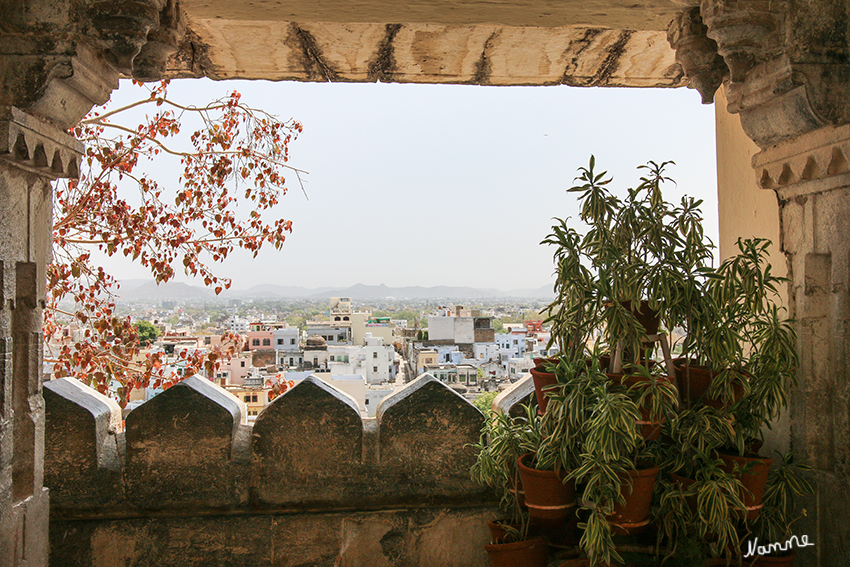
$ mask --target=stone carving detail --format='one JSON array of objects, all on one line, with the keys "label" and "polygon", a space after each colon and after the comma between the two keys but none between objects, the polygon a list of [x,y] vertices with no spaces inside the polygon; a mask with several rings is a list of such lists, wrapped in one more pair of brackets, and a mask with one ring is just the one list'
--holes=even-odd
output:
[{"label": "stone carving detail", "polygon": [[147,41],[133,61],[133,77],[140,81],[154,81],[161,80],[166,75],[166,65],[170,56],[177,51],[186,30],[184,16],[175,0],[168,0],[159,15],[159,27],[150,31],[147,36]]},{"label": "stone carving detail", "polygon": [[[800,185],[806,182],[825,180],[834,176],[850,173],[850,124],[807,134],[796,140],[782,144],[756,155],[753,159],[758,185],[764,189],[786,190],[801,192]],[[823,190],[823,187],[815,187],[815,190]]]},{"label": "stone carving detail", "polygon": [[712,104],[714,100],[714,94],[721,84],[728,71],[727,67],[722,56],[718,55],[716,42],[706,36],[707,29],[700,16],[699,8],[695,7],[680,13],[671,23],[668,29],[668,41],[676,53],[676,59],[682,67],[689,80],[688,87],[697,90],[701,95],[703,104]]},{"label": "stone carving detail", "polygon": [[133,61],[147,41],[148,32],[159,27],[159,15],[165,6],[165,0],[135,0],[131,1],[113,0],[102,0],[91,3],[88,13],[94,27],[110,51],[110,61],[118,70],[127,74],[132,74]]},{"label": "stone carving detail", "polygon": [[748,72],[755,64],[768,58],[777,53],[782,47],[778,40],[780,7],[784,7],[784,2],[771,0],[702,0],[702,19],[708,28],[708,36],[717,42],[719,53],[723,58],[730,71],[730,78],[733,83],[744,82]]},{"label": "stone carving detail", "polygon": [[12,107],[0,108],[0,158],[17,166],[50,178],[77,178],[79,174],[79,162],[84,148],[82,144],[72,137]]},{"label": "stone carving detail", "polygon": [[[707,28],[706,36],[716,41],[717,49],[729,70],[729,80],[726,85],[729,112],[741,114],[742,128],[762,149],[826,126],[850,123],[850,29],[823,22],[846,22],[846,16],[841,17],[843,4],[822,0],[702,0],[701,17]],[[677,57],[682,39],[674,28],[671,42],[677,49]],[[682,59],[682,66],[689,72],[687,59]],[[676,21],[686,21],[687,15],[682,15]]]}]

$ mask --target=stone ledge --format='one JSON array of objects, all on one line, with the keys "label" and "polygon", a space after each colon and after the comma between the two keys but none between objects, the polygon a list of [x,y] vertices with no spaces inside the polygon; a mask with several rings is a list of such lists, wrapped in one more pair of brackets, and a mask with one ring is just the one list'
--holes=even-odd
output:
[{"label": "stone ledge", "polygon": [[483,546],[490,541],[486,522],[496,516],[495,507],[480,506],[460,509],[442,508],[415,508],[366,512],[229,516],[139,518],[119,520],[101,519],[75,520],[51,519],[50,567],[121,567],[157,565],[243,565],[248,566],[375,567],[403,565],[416,565],[420,567],[485,567],[490,564]]},{"label": "stone ledge", "polygon": [[520,407],[522,403],[528,403],[535,400],[535,390],[532,375],[528,373],[520,379],[500,393],[493,401],[491,410],[502,414],[511,416],[524,415]]},{"label": "stone ledge", "polygon": [[68,134],[14,107],[0,107],[0,158],[26,170],[54,179],[61,178],[77,178],[79,174],[79,162],[84,151],[83,144]]},{"label": "stone ledge", "polygon": [[828,127],[805,134],[792,141],[782,143],[762,151],[754,156],[752,162],[756,173],[758,185],[764,189],[783,190],[783,197],[788,198],[804,194],[820,192],[847,186],[846,177],[850,170],[850,125],[835,127]]}]

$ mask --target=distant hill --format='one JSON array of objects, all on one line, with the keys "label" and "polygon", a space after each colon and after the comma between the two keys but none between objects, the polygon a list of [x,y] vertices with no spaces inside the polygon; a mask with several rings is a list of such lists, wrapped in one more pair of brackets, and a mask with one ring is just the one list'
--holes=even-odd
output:
[{"label": "distant hill", "polygon": [[121,299],[129,300],[148,299],[196,299],[211,298],[215,296],[212,291],[200,286],[195,286],[177,282],[170,282],[157,285],[156,281],[148,281],[148,283],[134,286],[129,289],[122,283],[121,287],[118,292]]},{"label": "distant hill", "polygon": [[307,288],[296,286],[288,286],[276,284],[260,284],[244,290],[227,290],[227,297],[250,298],[306,298],[319,293],[325,293],[333,289],[329,287],[319,288]]},{"label": "distant hill", "polygon": [[384,299],[388,298],[405,299],[438,299],[449,298],[478,299],[507,297],[544,298],[552,296],[552,292],[548,286],[533,290],[516,290],[508,292],[501,290],[489,288],[479,288],[455,286],[444,286],[424,287],[420,286],[402,287],[390,287],[383,284],[373,286],[362,284],[358,284],[347,288],[332,290],[314,294],[310,297],[317,298],[329,296],[341,296],[359,299]]},{"label": "distant hill", "polygon": [[489,288],[478,288],[459,286],[427,286],[389,287],[384,284],[376,285],[357,284],[346,288],[309,288],[271,284],[260,284],[244,290],[226,290],[217,297],[211,289],[198,286],[174,282],[157,285],[153,280],[128,280],[121,282],[120,297],[125,300],[200,299],[218,298],[223,299],[321,299],[329,297],[350,297],[356,300],[375,300],[391,298],[400,299],[472,299],[509,298],[547,299],[553,296],[551,284],[535,289],[519,289],[507,291]]}]

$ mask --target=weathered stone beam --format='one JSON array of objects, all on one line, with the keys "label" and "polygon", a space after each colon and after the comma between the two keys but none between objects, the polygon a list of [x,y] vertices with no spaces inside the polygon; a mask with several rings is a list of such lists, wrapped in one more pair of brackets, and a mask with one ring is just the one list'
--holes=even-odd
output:
[{"label": "weathered stone beam", "polygon": [[[647,30],[620,30],[586,26],[524,27],[481,25],[338,23],[307,21],[259,21],[192,18],[190,13],[189,25],[195,40],[184,45],[168,72],[171,76],[191,76],[201,73],[216,79],[236,78],[333,82],[383,82],[505,85],[540,85],[678,87],[687,83],[663,32]],[[195,65],[198,53],[202,53],[204,60],[202,67]]]}]

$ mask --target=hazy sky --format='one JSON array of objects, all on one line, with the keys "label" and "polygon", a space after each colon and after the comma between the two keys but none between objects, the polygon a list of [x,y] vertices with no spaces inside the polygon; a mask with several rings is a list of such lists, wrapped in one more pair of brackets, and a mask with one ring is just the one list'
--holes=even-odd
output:
[{"label": "hazy sky", "polygon": [[[218,269],[220,275],[232,277],[236,290],[265,282],[310,287],[384,283],[390,286],[463,285],[504,289],[535,288],[552,283],[552,251],[538,244],[548,234],[552,217],[577,216],[576,197],[565,191],[593,153],[599,167],[614,175],[613,187],[621,193],[638,182],[636,167],[649,160],[677,162],[668,171],[679,185],[667,187],[666,198],[677,203],[683,193],[704,199],[706,231],[716,243],[717,225],[714,106],[701,106],[697,92],[685,89],[615,89],[560,87],[494,87],[433,85],[228,82],[178,80],[169,87],[174,100],[200,105],[235,89],[243,93],[242,101],[285,119],[296,118],[304,124],[304,132],[291,146],[293,165],[306,171],[307,200],[292,176],[278,215],[293,221],[293,232],[281,251],[268,250],[253,261],[247,254],[232,258]],[[147,274],[124,260],[110,259],[103,264],[120,278],[145,278]],[[137,99],[140,89],[125,83],[112,99],[118,103]],[[158,166],[162,183],[176,183],[177,170]]]}]

